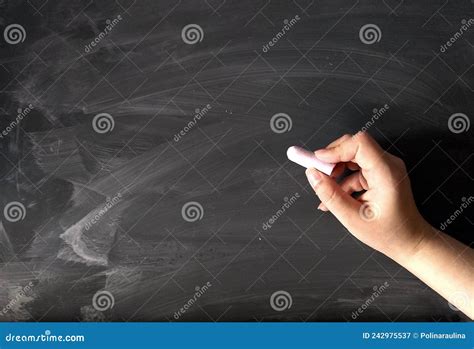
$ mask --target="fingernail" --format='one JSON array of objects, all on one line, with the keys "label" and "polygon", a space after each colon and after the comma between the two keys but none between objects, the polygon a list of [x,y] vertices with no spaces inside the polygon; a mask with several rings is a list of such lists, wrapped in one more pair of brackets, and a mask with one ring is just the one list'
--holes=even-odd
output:
[{"label": "fingernail", "polygon": [[327,149],[319,149],[318,151],[317,149],[314,153],[315,156],[320,159],[324,159],[326,156],[330,154],[329,150]]},{"label": "fingernail", "polygon": [[321,178],[321,177],[320,173],[316,170],[312,168],[308,169],[305,171],[307,178],[312,187],[316,187],[319,182],[320,182]]}]

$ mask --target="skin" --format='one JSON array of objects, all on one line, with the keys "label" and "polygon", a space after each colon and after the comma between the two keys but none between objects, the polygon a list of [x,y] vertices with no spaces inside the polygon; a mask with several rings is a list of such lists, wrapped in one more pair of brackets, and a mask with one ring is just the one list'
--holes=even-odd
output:
[{"label": "skin", "polygon": [[[323,161],[338,164],[330,177],[312,168],[305,171],[310,184],[321,201],[318,209],[331,212],[357,239],[391,258],[416,276],[470,318],[474,320],[474,250],[431,226],[420,214],[415,203],[405,165],[401,159],[383,151],[381,147],[366,133],[360,132],[354,135],[345,135],[331,143],[326,148],[315,151],[316,157]],[[356,171],[339,183],[334,179],[342,174],[345,168]],[[351,194],[364,191],[355,199]]]}]

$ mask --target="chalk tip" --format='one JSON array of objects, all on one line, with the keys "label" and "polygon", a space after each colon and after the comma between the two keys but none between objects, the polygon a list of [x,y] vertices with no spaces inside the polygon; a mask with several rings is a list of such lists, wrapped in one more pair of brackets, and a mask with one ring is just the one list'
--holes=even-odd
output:
[{"label": "chalk tip", "polygon": [[294,146],[290,146],[287,150],[286,154],[287,154],[288,159],[289,159],[297,152],[297,148],[299,147]]}]

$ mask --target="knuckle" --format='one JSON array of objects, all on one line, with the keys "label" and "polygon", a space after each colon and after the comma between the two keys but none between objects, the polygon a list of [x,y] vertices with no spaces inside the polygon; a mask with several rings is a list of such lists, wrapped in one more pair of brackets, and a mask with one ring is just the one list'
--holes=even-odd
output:
[{"label": "knuckle", "polygon": [[368,142],[366,141],[370,140],[370,137],[367,132],[359,131],[354,136],[355,139],[360,142],[363,143]]},{"label": "knuckle", "polygon": [[357,135],[357,139],[356,141],[359,146],[365,148],[369,149],[373,149],[378,147],[378,145],[374,138],[371,137],[369,133],[361,131],[359,131]]},{"label": "knuckle", "polygon": [[400,158],[392,155],[392,162],[396,170],[400,171],[401,172],[405,172],[406,170],[406,165],[404,161]]},{"label": "knuckle", "polygon": [[367,149],[372,148],[373,144],[372,145],[373,140],[372,139],[368,134],[367,132],[359,131],[356,135],[355,133],[353,140],[356,146],[360,149]]},{"label": "knuckle", "polygon": [[398,182],[406,177],[406,173],[407,173],[405,162],[400,158],[390,154],[389,158],[387,162],[388,166],[388,171],[389,169],[392,179],[395,180],[398,184]]},{"label": "knuckle", "polygon": [[405,173],[407,170],[407,168],[405,162],[401,159],[399,159],[398,163],[398,167],[399,167],[401,171]]},{"label": "knuckle", "polygon": [[345,134],[341,137],[341,140],[346,140],[352,138],[352,135],[347,133]]}]

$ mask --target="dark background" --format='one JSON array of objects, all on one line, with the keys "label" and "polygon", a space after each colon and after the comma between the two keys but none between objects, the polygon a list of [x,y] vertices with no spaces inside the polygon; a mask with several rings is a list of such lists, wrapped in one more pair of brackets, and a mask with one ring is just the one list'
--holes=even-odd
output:
[{"label": "dark background", "polygon": [[[318,201],[307,184],[302,168],[286,160],[286,147],[296,144],[316,150],[343,134],[358,132],[377,110],[386,104],[391,108],[368,130],[388,151],[406,160],[417,203],[424,216],[438,228],[472,193],[472,128],[458,134],[449,131],[448,120],[453,113],[463,113],[472,118],[474,77],[473,27],[443,53],[439,50],[460,28],[462,20],[474,17],[474,4],[470,1],[252,1],[34,1],[0,1],[0,29],[14,22],[25,27],[26,40],[13,46],[0,37],[0,108],[2,130],[16,117],[17,109],[32,104],[35,108],[1,142],[1,208],[15,200],[26,206],[26,218],[14,223],[3,219],[0,231],[0,307],[16,299],[15,305],[0,320],[75,321],[103,320],[124,321],[175,321],[173,315],[193,296],[196,286],[212,285],[178,321],[274,321],[353,321],[351,314],[371,296],[374,286],[390,285],[355,321],[463,321],[467,318],[397,264],[355,240],[333,216],[316,210]],[[445,230],[466,244],[473,244],[472,206]],[[120,192],[123,198],[88,231],[83,228],[88,215]],[[270,307],[270,296],[277,290],[285,290],[292,296],[292,307],[279,313]],[[360,42],[359,29],[367,23],[377,24],[382,34],[380,41],[370,45]],[[100,135],[91,127],[95,114],[110,113],[116,126],[109,132]],[[202,41],[190,46],[182,41],[181,29],[192,22],[203,29]],[[100,289],[112,293],[115,306],[103,312],[93,309],[92,298]],[[203,206],[202,220],[187,223],[181,215],[182,206],[192,200]],[[278,112],[290,115],[293,128],[281,134],[271,131],[270,118]],[[172,139],[207,103],[213,108],[178,143]],[[295,14],[302,18],[267,53],[261,50]],[[261,227],[296,192],[301,196],[267,231]],[[84,48],[119,14],[123,19],[88,53]],[[19,291],[32,280],[34,286],[25,296],[17,297]]]}]

